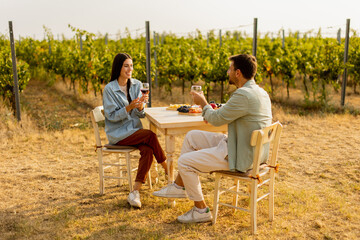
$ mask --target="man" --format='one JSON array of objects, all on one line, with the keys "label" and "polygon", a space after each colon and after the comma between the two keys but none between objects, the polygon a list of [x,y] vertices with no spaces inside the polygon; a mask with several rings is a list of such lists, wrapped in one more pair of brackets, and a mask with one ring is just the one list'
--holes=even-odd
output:
[{"label": "man", "polygon": [[[199,173],[207,173],[217,170],[227,170],[244,172],[252,168],[253,152],[253,147],[250,146],[250,139],[253,131],[270,125],[272,121],[271,102],[268,94],[254,82],[254,78],[257,68],[256,57],[245,54],[233,56],[229,58],[231,64],[228,71],[229,83],[234,85],[238,88],[224,106],[217,110],[213,110],[204,97],[203,93],[191,92],[195,103],[202,107],[204,120],[215,126],[220,126],[228,123],[228,137],[223,134],[196,130],[188,132],[184,140],[180,156],[178,162],[179,173],[174,183],[170,184],[162,189],[153,193],[155,196],[171,198],[184,198],[188,196],[190,200],[193,200],[195,206],[189,211],[177,218],[179,222],[186,223],[211,221],[212,217],[211,213],[204,200],[199,179]],[[262,162],[266,161],[268,157],[268,148],[264,148]]]}]

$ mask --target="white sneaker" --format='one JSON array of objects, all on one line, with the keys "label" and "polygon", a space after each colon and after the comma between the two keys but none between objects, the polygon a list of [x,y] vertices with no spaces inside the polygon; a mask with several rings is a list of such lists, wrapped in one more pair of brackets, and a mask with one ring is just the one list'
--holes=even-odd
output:
[{"label": "white sneaker", "polygon": [[184,187],[180,188],[180,189],[175,186],[175,183],[171,183],[173,184],[169,184],[158,191],[156,191],[152,193],[154,196],[168,198],[187,198],[187,194]]},{"label": "white sneaker", "polygon": [[134,191],[129,193],[127,200],[130,205],[134,207],[141,208],[141,204],[139,191],[135,190]]},{"label": "white sneaker", "polygon": [[212,215],[208,207],[207,206],[207,210],[205,213],[201,213],[196,210],[196,207],[193,207],[193,208],[184,214],[180,216],[177,217],[177,221],[181,222],[182,223],[192,223],[207,222],[212,221]]}]

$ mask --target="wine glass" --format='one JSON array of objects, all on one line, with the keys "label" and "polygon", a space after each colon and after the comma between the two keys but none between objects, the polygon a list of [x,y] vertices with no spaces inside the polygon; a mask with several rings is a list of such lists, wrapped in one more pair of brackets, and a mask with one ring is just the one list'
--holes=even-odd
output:
[{"label": "wine glass", "polygon": [[[191,88],[191,92],[195,92],[200,93],[202,92],[202,87],[199,85],[192,85]],[[194,100],[193,98],[193,103],[195,103]]]},{"label": "wine glass", "polygon": [[[149,94],[149,83],[142,83],[142,86],[141,91],[143,95],[148,94]],[[147,103],[148,103],[148,101],[144,102]]]},{"label": "wine glass", "polygon": [[200,92],[202,91],[202,87],[199,85],[192,85],[191,87],[191,91]]}]

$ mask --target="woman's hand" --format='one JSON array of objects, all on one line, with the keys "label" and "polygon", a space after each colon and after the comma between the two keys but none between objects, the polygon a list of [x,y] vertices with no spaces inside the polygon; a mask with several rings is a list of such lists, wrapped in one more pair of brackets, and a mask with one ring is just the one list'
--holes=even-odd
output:
[{"label": "woman's hand", "polygon": [[141,101],[141,98],[139,104],[137,108],[140,112],[141,111],[144,109],[144,103],[145,102]]},{"label": "woman's hand", "polygon": [[144,103],[147,103],[149,99],[149,95],[147,94],[145,94],[141,96],[140,101]]},{"label": "woman's hand", "polygon": [[126,105],[126,111],[129,112],[135,108],[139,108],[137,109],[142,110],[143,106],[143,102],[141,102],[139,98],[134,99],[127,107]]}]

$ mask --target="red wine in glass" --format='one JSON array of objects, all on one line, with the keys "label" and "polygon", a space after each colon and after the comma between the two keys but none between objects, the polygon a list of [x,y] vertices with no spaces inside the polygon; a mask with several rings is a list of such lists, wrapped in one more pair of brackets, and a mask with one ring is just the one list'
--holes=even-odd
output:
[{"label": "red wine in glass", "polygon": [[149,93],[149,89],[141,89],[142,94],[148,94]]},{"label": "red wine in glass", "polygon": [[[149,92],[149,83],[143,83],[142,86],[141,91],[143,95],[146,94],[150,93]],[[147,102],[149,101],[145,102],[145,103],[149,103]]]}]

